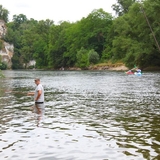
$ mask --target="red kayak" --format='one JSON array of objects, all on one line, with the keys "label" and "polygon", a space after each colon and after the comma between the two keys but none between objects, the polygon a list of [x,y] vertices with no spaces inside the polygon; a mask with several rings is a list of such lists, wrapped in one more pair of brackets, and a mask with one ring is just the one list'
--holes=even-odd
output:
[{"label": "red kayak", "polygon": [[129,75],[133,75],[135,73],[131,71],[127,71],[126,74]]}]

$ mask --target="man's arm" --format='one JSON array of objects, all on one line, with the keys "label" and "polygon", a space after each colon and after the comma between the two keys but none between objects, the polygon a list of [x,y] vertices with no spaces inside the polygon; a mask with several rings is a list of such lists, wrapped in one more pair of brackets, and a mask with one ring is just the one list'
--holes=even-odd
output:
[{"label": "man's arm", "polygon": [[35,101],[37,101],[41,95],[42,94],[42,90],[38,90],[38,93],[36,99],[35,97]]},{"label": "man's arm", "polygon": [[34,92],[28,92],[27,95],[29,96],[33,96],[34,94]]}]

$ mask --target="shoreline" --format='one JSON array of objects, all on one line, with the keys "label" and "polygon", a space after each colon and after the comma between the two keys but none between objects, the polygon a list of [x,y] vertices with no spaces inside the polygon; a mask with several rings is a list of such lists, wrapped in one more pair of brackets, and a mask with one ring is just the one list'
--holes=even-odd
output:
[{"label": "shoreline", "polygon": [[[97,71],[95,70],[104,71],[102,70],[111,71],[126,71],[130,70],[129,68],[124,65],[116,65],[118,66],[110,65],[102,65],[104,66],[98,65],[100,66],[91,66],[87,68],[83,69],[76,67],[71,67],[63,69],[65,70],[72,70],[70,71],[76,70],[74,71],[78,70],[76,71],[81,70],[89,70],[93,71],[91,70],[95,71],[93,70]],[[154,67],[147,67],[140,70],[144,71],[160,71],[160,67],[156,66]]]},{"label": "shoreline", "polygon": [[64,70],[74,71],[75,69],[75,71],[78,70],[76,71],[81,70],[91,70],[92,71],[97,70],[101,71],[105,70],[108,71],[106,70],[111,71],[127,71],[130,69],[124,65],[118,66],[110,66],[106,65],[104,66],[91,66],[87,68],[83,69],[75,67],[73,67],[65,68]]},{"label": "shoreline", "polygon": [[[54,68],[50,69],[52,68],[48,69],[50,68],[36,69],[37,68],[29,69],[14,69],[17,70],[43,70],[41,71],[45,70],[60,71],[81,71],[86,70],[95,71],[93,70],[98,71],[105,71],[103,70],[108,71],[126,71],[131,70],[123,64],[113,65],[113,64],[111,65],[94,65],[90,66],[87,68],[82,69],[77,67],[72,67],[64,68],[62,67],[58,69],[52,69]],[[147,67],[140,70],[144,71],[160,71],[160,67],[159,66],[155,66],[153,67]],[[0,70],[1,71],[0,73],[2,73],[3,70]],[[8,70],[13,70],[11,69],[5,69]]]}]

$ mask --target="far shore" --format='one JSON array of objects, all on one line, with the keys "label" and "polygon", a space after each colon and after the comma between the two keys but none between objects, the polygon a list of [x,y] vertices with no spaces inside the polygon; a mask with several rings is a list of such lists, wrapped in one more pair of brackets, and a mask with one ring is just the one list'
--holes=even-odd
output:
[{"label": "far shore", "polygon": [[[129,70],[131,69],[127,67],[123,64],[111,64],[107,65],[101,64],[97,64],[99,65],[92,65],[87,68],[83,68],[83,69],[76,67],[69,67],[65,68],[67,67],[64,68],[62,67],[58,69],[51,69],[47,68],[49,69],[45,68],[41,69],[34,68],[30,69],[32,68],[28,69],[19,69],[22,70],[43,70],[41,71],[46,70],[51,70],[55,71],[53,70],[58,71],[56,70],[63,71],[61,70],[70,71],[75,71],[88,70],[95,71],[93,70],[98,71],[105,71],[103,70],[110,71],[124,71],[124,72]],[[160,71],[160,67],[158,66],[154,66],[156,67],[153,67],[139,68],[143,71]],[[13,69],[9,69],[7,70],[11,70]],[[1,73],[0,75],[1,77]]]},{"label": "far shore", "polygon": [[102,70],[117,71],[126,71],[130,69],[128,68],[124,65],[118,66],[111,66],[105,65],[107,66],[103,65],[105,66],[91,66],[87,68],[83,69],[75,67],[71,67],[63,69],[65,70],[100,70],[98,71]]},{"label": "far shore", "polygon": [[[81,70],[97,70],[101,71],[105,70],[108,71],[106,70],[111,71],[127,71],[131,69],[125,66],[126,65],[113,66],[109,66],[105,65],[107,66],[91,66],[87,68],[83,69],[75,67],[64,68],[64,70],[72,70],[70,71],[74,70],[78,70],[76,71]],[[145,68],[139,68],[143,71],[160,71],[160,67],[147,67]],[[59,70],[61,70],[60,68]]]}]

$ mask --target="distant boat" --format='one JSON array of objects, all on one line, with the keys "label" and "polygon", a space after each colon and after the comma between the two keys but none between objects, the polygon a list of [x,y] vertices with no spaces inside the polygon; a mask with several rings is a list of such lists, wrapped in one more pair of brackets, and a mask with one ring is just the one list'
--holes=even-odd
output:
[{"label": "distant boat", "polygon": [[124,73],[128,74],[126,75],[133,75],[134,73],[134,72],[130,70]]},{"label": "distant boat", "polygon": [[128,75],[132,75],[141,76],[142,74],[141,70],[139,69],[135,70],[137,71],[130,70],[126,72],[124,72]]}]

